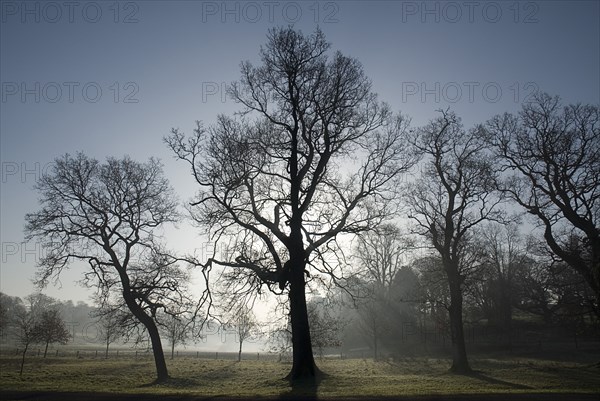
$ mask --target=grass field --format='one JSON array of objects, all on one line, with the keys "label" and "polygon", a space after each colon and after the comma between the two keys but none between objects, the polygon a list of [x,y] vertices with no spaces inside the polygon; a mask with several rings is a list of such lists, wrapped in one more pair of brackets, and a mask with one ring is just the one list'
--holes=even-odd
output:
[{"label": "grass field", "polygon": [[476,373],[470,376],[460,376],[448,374],[448,360],[413,358],[396,361],[373,361],[369,359],[327,360],[318,361],[318,366],[327,374],[317,387],[291,388],[288,382],[282,379],[290,368],[290,364],[271,361],[244,361],[240,362],[186,358],[169,361],[171,380],[166,384],[150,385],[154,377],[154,368],[152,359],[135,360],[119,359],[29,358],[22,379],[18,375],[20,359],[16,356],[5,356],[0,359],[0,391],[87,392],[130,394],[155,394],[211,397],[215,396],[276,398],[283,395],[316,396],[321,399],[344,397],[385,397],[441,394],[540,393],[600,393],[600,370],[596,364],[554,361],[530,358],[483,358],[470,360]]}]

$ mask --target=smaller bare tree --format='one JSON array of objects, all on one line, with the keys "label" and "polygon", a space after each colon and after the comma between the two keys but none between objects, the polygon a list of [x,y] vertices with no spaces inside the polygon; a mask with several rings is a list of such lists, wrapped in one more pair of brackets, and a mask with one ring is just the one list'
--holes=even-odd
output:
[{"label": "smaller bare tree", "polygon": [[22,376],[26,355],[28,350],[31,345],[37,342],[36,329],[36,322],[35,315],[30,309],[29,311],[24,307],[15,312],[15,316],[16,338],[19,345],[23,347],[19,376]]},{"label": "smaller bare tree", "polygon": [[49,309],[41,312],[39,319],[34,326],[34,336],[36,341],[45,345],[44,354],[44,358],[46,358],[49,344],[54,343],[66,344],[71,337],[63,319],[62,318],[59,311],[55,309]]},{"label": "smaller bare tree", "polygon": [[383,224],[370,231],[362,233],[358,236],[358,243],[355,250],[355,257],[360,267],[360,292],[364,295],[357,305],[358,309],[359,325],[360,329],[371,343],[374,359],[378,358],[380,341],[385,332],[389,332],[392,325],[390,311],[392,307],[392,289],[398,273],[401,269],[404,256],[409,249],[413,246],[411,241],[402,233],[398,227],[392,224]]},{"label": "smaller bare tree", "polygon": [[334,314],[331,307],[324,302],[317,299],[312,299],[307,303],[309,321],[310,325],[312,345],[322,360],[325,349],[329,347],[338,347],[341,345],[340,334],[344,326],[343,320]]},{"label": "smaller bare tree", "polygon": [[373,351],[373,356],[374,360],[378,360],[380,353],[379,346],[384,333],[389,330],[389,324],[387,316],[384,312],[384,308],[385,302],[380,295],[371,289],[370,290],[371,296],[362,300],[358,305],[357,309],[359,320],[359,329],[369,342],[371,340],[371,347]]},{"label": "smaller bare tree", "polygon": [[10,296],[1,292],[0,293],[0,338],[7,338],[11,333],[11,329],[15,326],[16,312],[23,308],[23,301],[18,297],[14,296]]},{"label": "smaller bare tree", "polygon": [[289,357],[289,354],[292,348],[292,337],[291,329],[287,326],[278,326],[270,330],[268,340],[269,352],[278,353],[278,361],[281,362]]},{"label": "smaller bare tree", "polygon": [[255,315],[249,307],[245,305],[243,305],[236,310],[230,320],[229,324],[234,326],[234,327],[239,345],[238,358],[238,362],[241,361],[243,343],[256,334],[258,325]]},{"label": "smaller bare tree", "polygon": [[171,315],[161,324],[166,338],[169,342],[171,346],[171,360],[174,360],[175,348],[178,344],[186,344],[190,338],[192,320],[187,319],[183,316],[179,315]]},{"label": "smaller bare tree", "polygon": [[99,319],[97,320],[99,337],[106,346],[105,351],[105,358],[108,359],[110,344],[114,343],[125,336],[126,325],[125,322],[133,317],[128,314],[124,313],[124,311],[116,310],[110,310],[109,312],[101,313],[99,315]]}]

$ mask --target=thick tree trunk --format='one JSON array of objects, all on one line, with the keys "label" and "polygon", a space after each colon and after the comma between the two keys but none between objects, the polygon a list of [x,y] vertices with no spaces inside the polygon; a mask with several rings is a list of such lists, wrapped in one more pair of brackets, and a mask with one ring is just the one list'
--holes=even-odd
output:
[{"label": "thick tree trunk", "polygon": [[49,345],[49,341],[46,341],[44,354],[43,357],[44,358],[46,358]]},{"label": "thick tree trunk", "polygon": [[105,355],[105,359],[108,359],[108,354],[109,350],[110,340],[107,339],[106,346]]},{"label": "thick tree trunk", "polygon": [[156,382],[165,382],[169,377],[163,349],[158,329],[153,319],[145,313],[139,305],[135,301],[131,295],[124,291],[124,298],[128,307],[133,314],[145,327],[150,337],[156,369],[157,377]]},{"label": "thick tree trunk", "polygon": [[241,362],[242,349],[242,345],[243,343],[241,340],[239,343],[238,361],[239,362]]},{"label": "thick tree trunk", "polygon": [[287,378],[291,380],[314,379],[320,374],[314,360],[311,341],[305,292],[304,263],[296,265],[292,265],[290,273],[290,289],[289,293],[290,311],[292,331],[293,361],[292,368]]},{"label": "thick tree trunk", "polygon": [[[453,362],[450,371],[454,373],[463,374],[472,372],[467,357],[464,335],[463,318],[463,299],[458,272],[454,272],[448,271],[451,303],[449,309],[452,346],[452,350]],[[456,276],[451,277],[454,273]]]}]

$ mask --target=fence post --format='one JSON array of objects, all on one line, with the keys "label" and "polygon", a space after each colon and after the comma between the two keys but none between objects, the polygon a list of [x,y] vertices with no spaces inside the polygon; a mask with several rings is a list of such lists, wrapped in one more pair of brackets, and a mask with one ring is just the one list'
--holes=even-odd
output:
[{"label": "fence post", "polygon": [[117,356],[118,358],[119,354],[119,350],[117,349],[116,357]]},{"label": "fence post", "polygon": [[218,358],[218,352],[216,352],[215,355],[215,360],[219,359]]},{"label": "fence post", "polygon": [[59,350],[57,348],[56,353],[56,357],[58,357]]},{"label": "fence post", "polygon": [[176,351],[176,357],[179,357],[179,351]]},{"label": "fence post", "polygon": [[98,350],[96,350],[95,352],[95,356],[97,359],[98,354]]},{"label": "fence post", "polygon": [[136,360],[138,356],[138,350],[136,350],[135,355]]},{"label": "fence post", "polygon": [[37,356],[40,356],[41,350],[38,348]]},{"label": "fence post", "polygon": [[19,351],[19,350],[17,347],[15,354],[16,355],[18,355]]},{"label": "fence post", "polygon": [[76,353],[76,358],[79,358],[80,352],[78,349]]},{"label": "fence post", "polygon": [[257,360],[260,360],[260,354],[261,353],[257,352]]},{"label": "fence post", "polygon": [[197,351],[196,356],[198,359],[199,357],[199,351]]}]

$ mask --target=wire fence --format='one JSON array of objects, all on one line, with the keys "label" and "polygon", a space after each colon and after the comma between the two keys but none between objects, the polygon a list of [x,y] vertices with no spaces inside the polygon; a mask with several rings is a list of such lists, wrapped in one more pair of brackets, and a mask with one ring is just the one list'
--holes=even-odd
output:
[{"label": "wire fence", "polygon": [[[152,359],[153,355],[152,350],[140,349],[109,349],[108,352],[104,349],[78,349],[55,348],[47,350],[46,358],[99,359]],[[193,358],[209,360],[228,360],[237,361],[239,356],[237,352],[205,351],[181,350],[176,350],[171,356],[171,352],[165,352],[165,358],[170,359]],[[242,352],[241,357],[242,360],[254,360],[277,361],[281,360],[283,356],[277,353],[263,352]],[[24,349],[17,347],[0,347],[0,356],[21,356]],[[43,358],[45,353],[43,348],[33,347],[28,349],[26,356]]]}]

